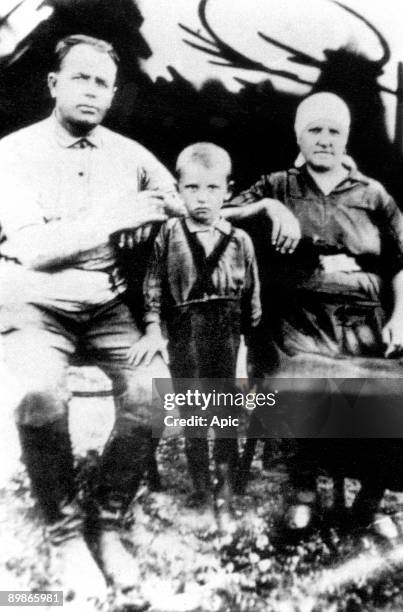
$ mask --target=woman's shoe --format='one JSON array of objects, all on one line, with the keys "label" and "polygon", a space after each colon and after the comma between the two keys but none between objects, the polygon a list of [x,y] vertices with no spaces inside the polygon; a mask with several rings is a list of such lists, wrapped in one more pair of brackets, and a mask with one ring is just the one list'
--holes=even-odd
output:
[{"label": "woman's shoe", "polygon": [[369,526],[369,528],[373,534],[383,539],[388,541],[392,541],[398,538],[400,534],[399,529],[397,525],[394,521],[391,515],[386,514],[381,512],[378,512],[373,514],[372,521]]},{"label": "woman's shoe", "polygon": [[284,516],[284,525],[287,529],[295,532],[309,529],[312,525],[317,515],[317,495],[315,491],[305,490],[299,490],[294,493],[291,504],[290,502]]},{"label": "woman's shoe", "polygon": [[384,540],[391,541],[396,539],[400,536],[398,524],[393,520],[392,516],[380,511],[379,507],[383,496],[383,489],[379,488],[373,488],[363,485],[361,489],[358,493],[351,509],[351,527],[356,530],[368,532]]}]

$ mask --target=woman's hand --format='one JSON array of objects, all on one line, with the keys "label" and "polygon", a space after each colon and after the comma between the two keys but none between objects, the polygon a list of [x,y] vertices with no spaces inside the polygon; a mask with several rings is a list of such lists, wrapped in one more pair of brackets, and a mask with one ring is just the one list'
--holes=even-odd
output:
[{"label": "woman's hand", "polygon": [[272,228],[271,241],[276,250],[282,254],[292,254],[295,250],[301,238],[301,230],[299,222],[295,216],[284,204],[277,200],[267,198],[263,200],[265,206],[265,210],[272,223]]},{"label": "woman's hand", "polygon": [[139,341],[134,344],[128,353],[128,359],[130,364],[137,366],[141,363],[146,366],[149,365],[156,354],[160,353],[165,363],[168,364],[169,360],[167,349],[167,341],[163,337],[160,328],[158,324],[152,324],[147,327],[145,334],[141,337]]},{"label": "woman's hand", "polygon": [[230,221],[239,221],[250,218],[256,217],[262,213],[270,219],[272,227],[271,238],[272,244],[279,253],[286,254],[290,254],[294,252],[301,238],[301,231],[298,219],[295,216],[283,203],[278,200],[268,198],[264,198],[260,200],[240,206],[239,205],[231,206],[222,209],[222,213],[224,218]]},{"label": "woman's hand", "polygon": [[382,331],[382,337],[383,341],[386,346],[385,355],[386,358],[394,358],[402,355],[403,351],[403,317],[394,315],[392,317],[384,327]]}]

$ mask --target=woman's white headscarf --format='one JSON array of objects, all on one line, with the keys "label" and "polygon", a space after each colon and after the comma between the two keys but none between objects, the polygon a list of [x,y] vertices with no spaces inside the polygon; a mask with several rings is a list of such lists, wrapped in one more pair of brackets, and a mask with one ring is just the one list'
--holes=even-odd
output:
[{"label": "woman's white headscarf", "polygon": [[[308,125],[316,121],[324,119],[333,121],[339,125],[344,132],[348,135],[351,122],[351,118],[349,109],[345,102],[337,95],[329,92],[321,92],[312,95],[306,98],[299,104],[296,114],[294,127],[297,139],[297,142],[301,134]],[[300,152],[294,165],[298,167],[306,162]],[[351,158],[345,156],[344,165],[351,166]]]}]

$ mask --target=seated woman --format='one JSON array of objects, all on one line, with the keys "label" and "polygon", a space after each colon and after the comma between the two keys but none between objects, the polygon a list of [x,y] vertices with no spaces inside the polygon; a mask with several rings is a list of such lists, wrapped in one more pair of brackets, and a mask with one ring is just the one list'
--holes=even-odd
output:
[{"label": "seated woman", "polygon": [[[297,107],[295,130],[300,151],[295,168],[263,176],[257,183],[234,199],[227,216],[240,220],[260,212],[270,219],[272,227],[272,245],[262,233],[262,223],[252,229],[262,282],[263,319],[250,356],[250,361],[256,377],[273,376],[316,380],[316,391],[322,392],[329,377],[372,379],[399,378],[403,371],[399,361],[384,357],[397,357],[403,345],[403,217],[396,204],[380,183],[361,174],[345,153],[350,127],[350,112],[344,101],[334,94],[324,92],[309,96]],[[310,523],[316,507],[316,478],[319,466],[330,468],[333,474],[360,478],[362,486],[353,506],[353,519],[363,524],[377,523],[386,532],[395,534],[388,518],[379,514],[378,506],[386,486],[401,488],[393,464],[401,453],[392,451],[391,447],[399,448],[399,443],[383,439],[328,439],[313,439],[315,432],[310,431],[311,439],[298,439],[296,455],[289,466],[293,491],[286,517],[288,527],[305,528]],[[384,397],[382,407],[395,405],[400,389]],[[312,419],[321,427],[320,414]],[[294,397],[296,403],[302,399],[297,393]],[[366,436],[356,430],[355,437]],[[355,394],[351,383],[348,392]]]}]

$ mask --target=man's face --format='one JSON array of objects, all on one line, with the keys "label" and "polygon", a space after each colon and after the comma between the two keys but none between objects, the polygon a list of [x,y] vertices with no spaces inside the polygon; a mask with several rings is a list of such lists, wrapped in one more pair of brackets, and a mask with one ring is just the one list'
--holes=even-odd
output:
[{"label": "man's face", "polygon": [[61,123],[72,132],[89,131],[102,121],[110,107],[114,96],[117,68],[114,62],[107,53],[103,53],[95,48],[85,44],[78,44],[71,49],[64,59],[59,72],[49,74],[48,81],[51,94],[56,102],[56,115]]},{"label": "man's face", "polygon": [[342,159],[348,139],[348,132],[335,121],[323,119],[312,122],[308,124],[299,137],[298,142],[300,150],[304,157],[308,166],[319,172],[325,172],[330,171],[341,165]]},{"label": "man's face", "polygon": [[178,183],[178,189],[187,209],[189,216],[199,223],[210,225],[214,223],[219,216],[220,210],[225,202],[230,196],[227,174],[218,168],[206,168],[199,164],[195,163],[188,165],[182,169]]}]

